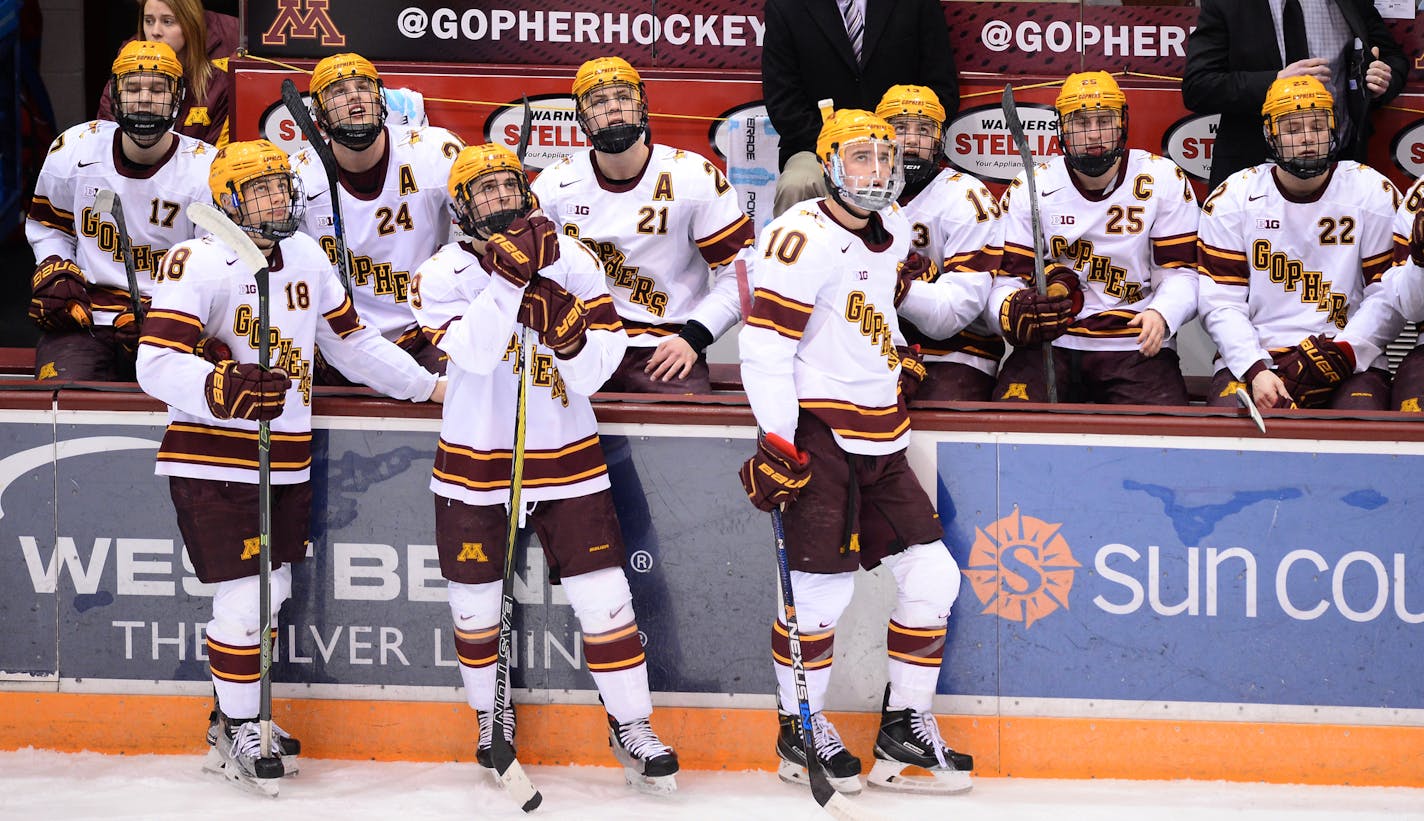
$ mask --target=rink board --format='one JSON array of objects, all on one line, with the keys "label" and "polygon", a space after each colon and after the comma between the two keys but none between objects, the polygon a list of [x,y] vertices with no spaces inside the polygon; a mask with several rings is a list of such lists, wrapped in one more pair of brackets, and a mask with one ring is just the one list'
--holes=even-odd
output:
[{"label": "rink board", "polygon": [[[1424,568],[1417,525],[1424,447],[1410,424],[1274,420],[1269,440],[1236,419],[1190,418],[1154,428],[1141,418],[1035,417],[961,412],[919,412],[911,460],[942,513],[947,544],[963,571],[935,704],[952,743],[975,754],[981,774],[1228,778],[1424,785],[1416,763],[1424,749]],[[202,635],[211,595],[186,566],[164,480],[151,473],[165,417],[151,400],[68,392],[42,407],[34,392],[0,398],[0,540],[10,570],[0,581],[0,746],[192,751],[209,689]],[[296,596],[283,611],[274,677],[280,717],[309,736],[344,740],[312,749],[318,756],[467,759],[473,726],[463,702],[434,547],[429,478],[438,423],[433,411],[387,402],[318,399],[312,558],[295,569]],[[599,404],[603,434],[660,724],[682,746],[687,767],[768,767],[773,679],[767,653],[776,586],[768,519],[748,505],[734,475],[750,447],[751,416],[734,398],[721,406]],[[578,626],[558,586],[550,586],[536,540],[519,575],[513,674],[521,709],[521,753],[535,761],[606,763],[595,693],[583,666]],[[884,568],[860,577],[855,601],[839,627],[832,708],[852,746],[867,755],[884,680],[884,633],[894,585]],[[140,719],[112,740],[91,732],[95,716]],[[1240,768],[1240,750],[1257,750],[1251,769]]]}]

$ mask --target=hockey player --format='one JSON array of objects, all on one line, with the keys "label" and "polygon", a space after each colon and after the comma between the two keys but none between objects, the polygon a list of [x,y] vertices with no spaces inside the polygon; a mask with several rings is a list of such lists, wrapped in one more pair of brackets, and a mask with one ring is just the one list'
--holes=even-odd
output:
[{"label": "hockey player", "polygon": [[912,250],[929,258],[936,265],[938,281],[954,279],[969,287],[976,298],[960,308],[975,316],[972,325],[950,337],[927,332],[914,323],[925,320],[917,294],[897,306],[907,341],[919,345],[926,374],[914,397],[935,400],[989,401],[1005,347],[1002,338],[976,315],[982,312],[992,277],[1002,258],[1002,229],[999,204],[982,183],[972,176],[939,167],[945,111],[932,89],[923,86],[899,85],[889,88],[874,113],[893,127],[904,156],[905,187],[899,198],[900,209],[912,225]]},{"label": "hockey player", "polygon": [[[450,239],[451,215],[446,183],[455,155],[465,144],[447,129],[431,126],[388,127],[381,79],[374,66],[359,54],[343,53],[323,58],[314,68],[310,84],[314,120],[329,138],[338,168],[340,207],[349,260],[353,301],[362,318],[410,353],[429,371],[444,373],[444,356],[420,334],[408,301],[408,281],[412,272]],[[312,147],[293,154],[292,163],[301,176],[309,200],[301,230],[319,240],[335,263],[337,254],[329,179]],[[339,376],[319,367],[318,384],[343,384]]]},{"label": "hockey player", "polygon": [[[628,343],[594,254],[538,213],[519,161],[507,148],[485,143],[459,152],[448,185],[461,230],[472,240],[447,245],[420,267],[412,283],[412,304],[423,330],[449,355],[450,397],[444,415],[431,484],[436,504],[436,541],[454,623],[455,644],[468,702],[477,712],[480,728],[477,761],[490,768],[503,554],[509,515],[527,518],[543,546],[553,582],[561,584],[580,622],[588,665],[608,715],[610,744],[630,784],[653,791],[672,791],[678,766],[677,754],[659,739],[649,724],[652,708],[645,659],[623,566],[624,551],[596,421],[588,399],[617,367]],[[529,370],[525,417],[526,441],[521,510],[509,511],[512,444],[516,426],[519,352],[527,335],[539,338],[523,353]]]},{"label": "hockey player", "polygon": [[[271,625],[275,634],[279,607],[291,595],[291,567],[307,554],[311,497],[311,366],[316,343],[335,366],[394,398],[441,401],[445,384],[359,319],[320,245],[296,231],[304,196],[284,152],[266,140],[231,143],[216,153],[209,174],[210,197],[247,233],[270,260],[272,368],[258,366],[258,302],[255,285],[233,251],[211,236],[178,244],[163,259],[137,360],[137,379],[148,394],[169,404],[169,424],[158,456],[156,474],[166,476],[188,556],[200,581],[214,585],[213,616],[206,629],[208,659],[219,708],[208,731],[211,748],[204,768],[266,795],[276,793],[276,777],[294,772],[299,743],[275,726],[270,758],[261,755],[259,712],[258,422],[268,419],[271,429]],[[192,353],[203,337],[211,337],[227,356],[215,364]]]},{"label": "hockey player", "polygon": [[741,210],[737,194],[717,167],[698,154],[649,142],[647,96],[638,72],[622,58],[604,57],[585,62],[577,72],[572,88],[579,123],[594,148],[562,160],[540,174],[533,186],[543,209],[564,233],[585,243],[599,258],[616,307],[629,337],[629,350],[604,390],[659,393],[710,393],[711,385],[704,350],[741,318],[733,258],[754,241],[753,225]]},{"label": "hockey player", "polygon": [[92,121],[69,128],[53,142],[39,175],[26,224],[26,234],[37,260],[29,315],[42,332],[35,352],[37,380],[132,380],[135,350],[140,336],[114,219],[95,210],[95,198],[100,189],[112,189],[125,207],[137,284],[144,300],[151,294],[159,262],[170,247],[196,235],[182,208],[190,202],[207,198],[206,177],[214,148],[204,142],[171,132],[185,93],[181,66],[166,43],[136,41],[125,45],[113,63],[110,82],[116,122]]},{"label": "hockey player", "polygon": [[[1199,247],[1200,311],[1204,326],[1219,347],[1219,363],[1209,391],[1208,405],[1234,405],[1237,386],[1247,387],[1259,409],[1289,406],[1372,410],[1385,409],[1389,400],[1388,374],[1378,345],[1356,351],[1348,341],[1333,341],[1393,263],[1397,191],[1383,175],[1357,162],[1339,159],[1332,95],[1314,77],[1296,76],[1273,81],[1261,111],[1272,162],[1238,172],[1219,185],[1203,204]],[[1393,338],[1397,328],[1355,326],[1353,339]],[[1379,322],[1391,322],[1387,314],[1378,314]]]},{"label": "hockey player", "polygon": [[988,306],[1004,337],[1015,347],[1000,372],[994,394],[996,400],[1047,401],[1043,344],[1054,345],[1055,378],[1069,400],[1113,404],[1185,405],[1188,400],[1173,337],[1195,315],[1197,296],[1194,265],[1198,207],[1185,173],[1167,159],[1127,146],[1127,108],[1125,95],[1106,71],[1070,74],[1055,101],[1063,155],[1034,168],[1050,286],[1045,297],[1036,292],[1031,208],[1021,172],[1004,196],[1004,257]]},{"label": "hockey player", "polygon": [[[889,561],[898,588],[887,632],[889,679],[869,783],[889,788],[945,792],[969,789],[972,758],[947,747],[930,710],[943,655],[948,615],[959,591],[959,569],[943,542],[940,520],[905,458],[911,419],[898,396],[903,342],[893,305],[899,264],[909,253],[912,228],[894,204],[902,182],[893,130],[882,120],[864,111],[840,110],[827,117],[817,143],[832,194],[794,207],[765,227],[756,251],[754,309],[739,337],[743,381],[762,436],[739,476],[753,504],[764,511],[781,504],[814,731],[815,752],[834,786],[842,792],[859,792],[860,761],[848,751],[822,710],[830,681],[835,627],[853,592],[855,569]],[[786,624],[778,617],[771,640],[779,690],[780,730],[776,746],[782,778],[792,782],[806,776]],[[906,772],[914,766],[929,771],[928,777]]]}]

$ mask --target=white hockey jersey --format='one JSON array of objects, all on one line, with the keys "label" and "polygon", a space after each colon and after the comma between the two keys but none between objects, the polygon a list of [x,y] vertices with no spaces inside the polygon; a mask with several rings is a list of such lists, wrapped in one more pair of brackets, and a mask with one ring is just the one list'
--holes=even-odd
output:
[{"label": "white hockey jersey", "polygon": [[[1197,313],[1196,240],[1199,210],[1186,174],[1168,159],[1132,148],[1124,156],[1117,178],[1105,193],[1086,193],[1061,157],[1034,167],[1046,261],[1067,266],[1078,274],[1085,302],[1074,324],[1052,345],[1068,349],[1129,351],[1138,349],[1139,328],[1127,326],[1140,312],[1153,308],[1165,319],[1169,335],[1163,346],[1175,349],[1175,333]],[[1017,289],[1034,286],[1034,241],[1025,174],[1021,171],[1004,195],[1004,254],[985,317],[997,318],[1003,301]]]},{"label": "white hockey jersey", "polygon": [[911,421],[898,393],[900,362],[895,346],[905,344],[893,304],[897,265],[910,251],[911,227],[896,205],[872,217],[884,226],[880,237],[867,239],[871,231],[851,232],[833,220],[821,200],[811,200],[794,206],[763,229],[752,274],[754,297],[752,312],[738,338],[744,387],[760,428],[793,442],[802,408],[827,424],[839,445],[848,452],[870,455],[892,453],[906,448]]},{"label": "white hockey jersey", "polygon": [[996,374],[1005,350],[1003,338],[981,318],[995,269],[999,269],[1003,248],[1003,228],[999,203],[977,177],[945,169],[901,209],[912,228],[912,250],[931,258],[941,269],[936,281],[962,284],[960,311],[974,318],[966,328],[950,336],[936,331],[923,303],[925,290],[916,283],[899,309],[903,331],[909,343],[919,344],[925,362],[955,362],[968,365],[990,375]]},{"label": "white hockey jersey", "polygon": [[[1412,262],[1409,247],[1415,216],[1424,206],[1424,178],[1420,178],[1408,189],[1397,211],[1394,229],[1395,265],[1383,274],[1378,288],[1372,290],[1352,314],[1346,327],[1336,339],[1350,343],[1357,357],[1357,371],[1384,353],[1385,347],[1397,337],[1408,321],[1424,321],[1424,270]],[[1416,345],[1424,343],[1422,338]]]},{"label": "white hockey jersey", "polygon": [[[361,318],[392,341],[413,328],[415,321],[408,300],[408,284],[411,273],[450,239],[453,216],[448,190],[449,173],[456,156],[465,143],[453,133],[440,127],[386,127],[388,151],[381,162],[385,170],[378,191],[368,196],[355,194],[344,181],[340,186],[340,204],[350,266],[353,300]],[[307,201],[301,231],[319,240],[332,261],[336,261],[335,231],[328,179],[314,152],[308,146],[292,155],[292,167],[300,174]]]},{"label": "white hockey jersey", "polygon": [[[137,377],[146,393],[170,405],[168,427],[157,457],[156,474],[256,484],[258,480],[257,421],[218,418],[210,413],[204,384],[215,366],[192,353],[201,336],[212,336],[226,343],[239,363],[259,362],[258,299],[256,281],[233,251],[210,235],[175,246],[164,260],[137,356]],[[395,398],[423,401],[432,394],[438,377],[422,369],[410,356],[360,321],[325,254],[316,241],[301,233],[282,241],[271,259],[270,286],[271,367],[284,369],[293,380],[281,415],[271,421],[271,481],[275,484],[295,484],[308,480],[310,467],[312,358],[317,343],[329,362],[347,375]]]},{"label": "white hockey jersey", "polygon": [[200,140],[177,134],[171,150],[161,161],[140,175],[125,167],[119,158],[121,130],[111,121],[92,121],[69,128],[53,141],[40,173],[26,223],[26,235],[38,262],[54,254],[74,261],[84,273],[89,286],[95,325],[111,325],[119,312],[131,309],[129,286],[113,218],[94,209],[94,201],[99,189],[113,189],[121,202],[133,252],[135,274],[140,294],[151,296],[159,263],[171,247],[200,233],[184,213],[189,202],[209,202],[208,170],[216,149]]},{"label": "white hockey jersey", "polygon": [[[1400,195],[1388,179],[1371,168],[1352,161],[1341,161],[1329,172],[1318,195],[1303,201],[1286,194],[1274,179],[1274,164],[1267,163],[1236,173],[1219,185],[1203,204],[1199,241],[1200,287],[1199,305],[1203,324],[1219,348],[1218,358],[1239,380],[1255,362],[1271,362],[1270,351],[1288,349],[1313,334],[1338,335],[1365,297],[1377,290],[1382,277],[1395,261],[1394,227]],[[1372,366],[1380,355],[1363,348],[1356,351],[1359,369]],[[1361,338],[1371,338],[1383,331],[1356,327]]]},{"label": "white hockey jersey", "polygon": [[[519,378],[514,368],[524,327],[516,320],[524,290],[484,271],[470,245],[451,242],[418,269],[413,285],[411,302],[422,329],[449,356],[447,392],[431,487],[434,494],[474,505],[508,504]],[[573,358],[561,359],[529,332],[525,460],[521,498],[525,502],[578,497],[611,487],[589,397],[616,370],[628,343],[594,255],[578,241],[561,235],[559,259],[539,272],[581,299],[589,310],[585,346]]]},{"label": "white hockey jersey", "polygon": [[697,153],[652,144],[648,163],[635,179],[615,185],[595,166],[591,150],[568,157],[542,172],[532,186],[545,213],[567,234],[585,243],[600,260],[606,281],[632,346],[648,347],[678,333],[684,323],[695,319],[717,339],[740,319],[740,304],[733,262],[738,252],[754,243],[754,226],[740,209],[738,194],[717,167]]}]

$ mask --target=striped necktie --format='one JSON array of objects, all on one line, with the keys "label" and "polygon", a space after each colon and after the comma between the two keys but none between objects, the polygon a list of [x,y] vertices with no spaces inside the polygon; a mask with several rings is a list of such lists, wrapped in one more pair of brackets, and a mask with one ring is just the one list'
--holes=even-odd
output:
[{"label": "striped necktie", "polygon": [[862,62],[862,55],[864,28],[863,13],[856,0],[840,0],[840,6],[846,29],[857,63]]}]

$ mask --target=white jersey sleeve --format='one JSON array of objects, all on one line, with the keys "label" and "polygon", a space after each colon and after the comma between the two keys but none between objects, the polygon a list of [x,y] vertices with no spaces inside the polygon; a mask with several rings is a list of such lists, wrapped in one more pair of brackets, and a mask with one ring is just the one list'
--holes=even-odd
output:
[{"label": "white jersey sleeve", "polygon": [[[990,330],[979,321],[992,283],[992,272],[998,268],[1002,254],[1003,232],[999,203],[976,177],[945,169],[901,209],[912,228],[911,249],[931,258],[940,269],[933,282],[914,282],[898,310],[901,319],[909,323],[901,328],[910,342],[919,344],[926,361],[957,361],[977,367],[997,367],[997,356],[985,357],[985,339]],[[974,332],[967,338],[957,338],[964,329]]]}]

